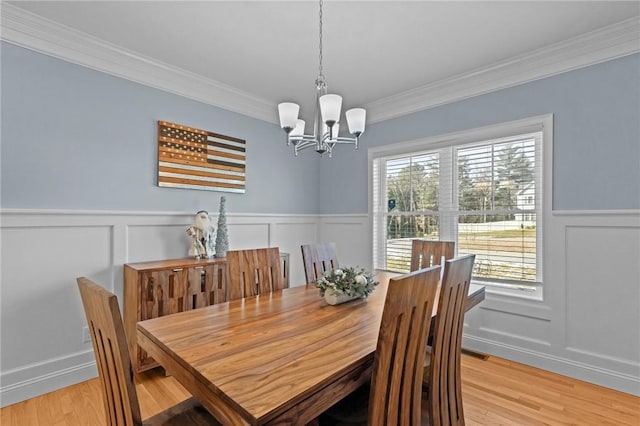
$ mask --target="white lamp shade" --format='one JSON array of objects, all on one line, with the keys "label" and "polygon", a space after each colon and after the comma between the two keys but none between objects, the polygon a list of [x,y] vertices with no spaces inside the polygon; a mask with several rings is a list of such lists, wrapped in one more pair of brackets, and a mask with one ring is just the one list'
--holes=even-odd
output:
[{"label": "white lamp shade", "polygon": [[323,121],[331,125],[339,121],[341,111],[342,101],[342,97],[338,95],[332,94],[326,94],[319,98],[320,107]]},{"label": "white lamp shade", "polygon": [[355,108],[348,110],[345,114],[350,133],[358,136],[364,132],[365,128],[366,114],[366,110],[362,108]]},{"label": "white lamp shade", "polygon": [[[327,141],[331,141],[335,142],[336,141],[339,134],[340,123],[336,122],[333,126],[331,131],[332,139],[327,139]],[[323,130],[323,136],[329,134],[329,127],[325,124],[323,122],[322,126]]]},{"label": "white lamp shade", "polygon": [[291,131],[290,136],[295,137],[303,136],[305,128],[305,121],[300,119],[298,119],[295,128]]},{"label": "white lamp shade", "polygon": [[296,127],[297,123],[298,116],[299,110],[299,105],[294,103],[289,102],[279,103],[278,108],[279,116],[281,128],[290,130]]}]

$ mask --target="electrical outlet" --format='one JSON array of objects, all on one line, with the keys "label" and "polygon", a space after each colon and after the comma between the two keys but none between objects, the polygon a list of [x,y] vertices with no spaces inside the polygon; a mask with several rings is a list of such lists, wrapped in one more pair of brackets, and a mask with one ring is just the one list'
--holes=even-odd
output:
[{"label": "electrical outlet", "polygon": [[91,338],[90,334],[89,329],[86,325],[82,330],[82,342],[85,343],[91,342]]}]

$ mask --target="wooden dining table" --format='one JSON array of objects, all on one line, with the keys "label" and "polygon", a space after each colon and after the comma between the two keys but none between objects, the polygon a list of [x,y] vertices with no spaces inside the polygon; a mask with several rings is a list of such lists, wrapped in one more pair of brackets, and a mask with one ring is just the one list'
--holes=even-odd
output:
[{"label": "wooden dining table", "polygon": [[[377,279],[381,282],[369,297],[334,306],[328,305],[314,286],[301,286],[144,321],[137,323],[137,337],[139,345],[172,375],[224,425],[304,425],[311,421],[335,403],[369,380],[388,283],[392,273],[378,272]],[[472,284],[467,299],[467,310],[484,299],[484,287]]]}]

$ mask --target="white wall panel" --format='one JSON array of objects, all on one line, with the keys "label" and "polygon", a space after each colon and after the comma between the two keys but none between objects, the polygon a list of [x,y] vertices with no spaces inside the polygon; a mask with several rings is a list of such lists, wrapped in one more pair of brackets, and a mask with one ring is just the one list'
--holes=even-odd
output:
[{"label": "white wall panel", "polygon": [[489,339],[499,340],[503,343],[519,347],[537,350],[544,350],[544,348],[550,346],[549,338],[550,332],[550,324],[548,321],[515,315],[510,313],[497,311],[488,311],[478,307],[468,314],[466,320],[469,325],[465,332]]},{"label": "white wall panel", "polygon": [[188,223],[180,225],[137,225],[129,226],[127,230],[128,252],[128,262],[139,262],[152,260],[178,258],[187,256],[191,239],[186,233],[186,229],[192,224]]},{"label": "white wall panel", "polygon": [[[580,351],[592,357],[614,357],[624,361],[640,364],[640,227],[578,226],[569,226],[566,231],[567,251],[566,346],[574,351]],[[635,332],[630,332],[630,325],[635,325]]]},{"label": "white wall panel", "polygon": [[76,282],[77,276],[86,276],[101,282],[110,289],[112,285],[111,227],[105,226],[55,227],[24,227],[2,228],[2,303],[1,307],[2,347],[2,366],[3,372],[45,360],[65,356],[72,353],[91,349],[91,345],[82,342],[82,328],[86,323],[81,305]]},{"label": "white wall panel", "polygon": [[228,222],[229,250],[239,250],[255,248],[269,247],[269,223],[250,223],[234,224]]},{"label": "white wall panel", "polygon": [[305,276],[300,245],[305,244],[311,244],[317,242],[318,227],[317,220],[310,220],[300,223],[275,223],[272,228],[271,244],[280,248],[281,251],[289,253],[290,257],[290,286],[305,285]]},{"label": "white wall panel", "polygon": [[320,227],[319,238],[320,242],[335,242],[337,247],[337,254],[341,266],[359,266],[370,270],[373,264],[372,257],[372,248],[371,231],[367,215],[333,215],[323,217]]}]

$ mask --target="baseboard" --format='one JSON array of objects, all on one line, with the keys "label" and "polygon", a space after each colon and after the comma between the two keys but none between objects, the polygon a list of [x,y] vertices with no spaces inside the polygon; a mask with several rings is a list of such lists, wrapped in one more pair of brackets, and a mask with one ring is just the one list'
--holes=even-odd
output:
[{"label": "baseboard", "polygon": [[463,347],[473,350],[496,356],[552,372],[634,395],[640,397],[640,378],[576,361],[569,359],[522,348],[474,336],[465,335],[463,339]]},{"label": "baseboard", "polygon": [[65,357],[30,365],[3,373],[0,378],[0,407],[4,407],[84,381],[97,377],[97,371],[92,351],[78,353]]}]

